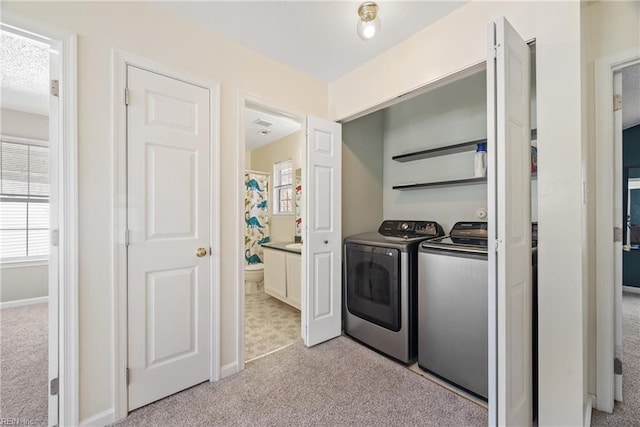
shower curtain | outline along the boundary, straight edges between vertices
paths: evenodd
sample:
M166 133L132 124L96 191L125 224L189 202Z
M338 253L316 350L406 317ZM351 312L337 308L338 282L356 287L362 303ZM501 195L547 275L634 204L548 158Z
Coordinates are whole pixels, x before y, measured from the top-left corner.
M245 173L245 261L246 265L261 263L263 262L263 251L260 245L270 241L268 209L268 200L269 196L268 187L268 175L251 172Z

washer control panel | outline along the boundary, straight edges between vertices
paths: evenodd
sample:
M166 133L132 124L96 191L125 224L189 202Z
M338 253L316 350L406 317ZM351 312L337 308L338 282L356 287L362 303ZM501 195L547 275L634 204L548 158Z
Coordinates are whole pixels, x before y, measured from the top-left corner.
M421 237L439 237L444 235L443 229L437 222L431 221L396 220L385 220L379 228L378 232L384 236L391 237L399 237L407 239Z

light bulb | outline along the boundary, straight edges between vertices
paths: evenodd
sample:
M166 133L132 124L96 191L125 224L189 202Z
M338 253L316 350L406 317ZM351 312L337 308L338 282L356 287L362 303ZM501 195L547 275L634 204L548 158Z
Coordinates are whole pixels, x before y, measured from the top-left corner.
M359 20L357 24L357 32L360 38L365 41L370 39L376 35L379 31L381 27L381 22L379 17L376 17L374 20L368 21Z
M365 2L359 6L358 11L359 18L357 25L357 33L360 38L365 41L370 39L376 35L380 31L381 25L381 21L377 14L378 10L377 4L373 2Z

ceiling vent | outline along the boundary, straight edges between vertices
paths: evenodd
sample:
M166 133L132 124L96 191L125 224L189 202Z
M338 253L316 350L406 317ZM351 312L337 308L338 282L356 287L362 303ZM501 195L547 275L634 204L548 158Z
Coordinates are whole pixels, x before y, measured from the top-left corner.
M260 118L259 118L253 122L255 124L259 126L268 127L272 126L273 124L273 122Z

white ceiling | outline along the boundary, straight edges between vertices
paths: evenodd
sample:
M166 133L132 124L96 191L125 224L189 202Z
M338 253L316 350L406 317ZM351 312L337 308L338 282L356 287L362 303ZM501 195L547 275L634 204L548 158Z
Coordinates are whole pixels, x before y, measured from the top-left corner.
M364 42L356 35L356 25L358 20L357 9L361 2L345 1L168 1L154 0L158 6L212 30L253 50L327 82L333 81L467 3L469 1L377 1L382 25L380 33L371 40Z
M246 149L250 151L278 140L286 136L298 131L302 128L301 123L289 118L283 116L262 111L256 109L246 108L245 113L245 135Z
M154 0L157 5L202 25L265 55L326 81L335 80L360 65L463 5L467 1L378 1L383 28L377 37L366 42L359 39L355 31L358 2L344 1L169 1ZM2 107L37 114L48 115L49 101L49 46L2 30L0 42ZM640 125L640 64L623 69L623 128ZM274 125L266 136L257 134L260 129L252 122L258 118L254 111L247 114L247 148L251 149L272 142L298 130L300 125L290 119L268 114ZM266 117L267 113L259 113Z
M2 30L0 36L1 80L1 99L2 108L5 108L37 114L48 115L49 107L49 46Z
M640 124L640 64L635 65L624 68L622 72L622 98L623 102L622 109L623 130L624 129Z

